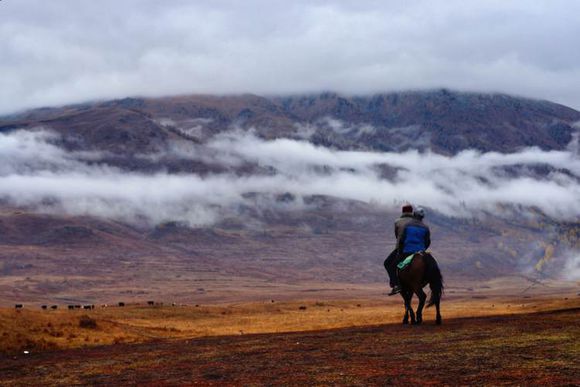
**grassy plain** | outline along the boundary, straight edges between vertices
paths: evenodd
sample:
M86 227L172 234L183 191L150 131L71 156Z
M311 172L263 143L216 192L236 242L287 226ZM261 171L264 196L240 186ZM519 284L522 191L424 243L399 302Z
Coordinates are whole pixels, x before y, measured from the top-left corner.
M97 305L95 310L45 310L26 308L19 310L0 308L0 353L9 354L86 347L125 343L141 343L156 340L188 339L211 336L237 335L307 331L396 323L401 321L403 309L400 296L364 299L306 299L299 301L279 301L273 300L217 305L162 305L130 304L124 307L112 306L104 307ZM464 317L493 316L549 311L580 306L580 297L569 290L561 295L523 295L506 297L489 295L448 294L442 304L443 319ZM434 310L427 309L425 315L425 324L433 324ZM96 327L82 327L80 320L88 318L96 323Z
M441 325L403 326L397 323L304 332L225 336L172 340L154 340L143 343L81 348L24 355L0 356L0 385L156 385L458 385L577 385L580 381L579 308L546 312L524 313L466 318L449 318ZM228 320L217 317L214 324ZM313 317L320 314L311 311ZM138 315L138 308L132 311Z

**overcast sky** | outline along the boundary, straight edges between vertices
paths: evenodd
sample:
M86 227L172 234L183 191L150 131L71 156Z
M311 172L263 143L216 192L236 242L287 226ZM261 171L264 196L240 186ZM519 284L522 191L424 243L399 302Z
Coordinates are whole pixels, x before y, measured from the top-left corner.
M291 1L257 0L192 1L178 0L2 0L0 6L0 115L26 108L139 95L154 96L190 93L234 93L279 94L313 92L326 90L358 94L386 91L443 87L475 91L496 91L556 101L580 110L580 0L469 1L462 0L426 1L329 1L295 0Z

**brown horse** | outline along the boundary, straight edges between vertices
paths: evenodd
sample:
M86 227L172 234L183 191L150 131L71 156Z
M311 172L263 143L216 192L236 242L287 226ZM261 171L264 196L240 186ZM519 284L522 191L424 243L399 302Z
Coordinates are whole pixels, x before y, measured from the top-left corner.
M403 324L409 324L409 314L411 318L411 324L422 324L422 312L427 297L423 289L429 283L431 294L427 307L434 305L436 306L436 324L440 325L442 321L440 311L440 302L443 291L443 279L439 268L436 261L430 253L422 252L416 253L410 265L403 269L397 271L401 286L401 294L404 300L405 306L405 315L403 320ZM416 313L416 317L411 305L412 294L416 294L419 300L419 304Z

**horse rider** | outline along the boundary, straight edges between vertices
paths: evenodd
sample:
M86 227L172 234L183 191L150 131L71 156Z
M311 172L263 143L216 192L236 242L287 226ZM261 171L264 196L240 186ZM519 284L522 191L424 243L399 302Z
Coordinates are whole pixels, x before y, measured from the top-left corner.
M384 266L389 276L389 282L392 289L391 293L388 295L393 295L401 291L400 289L396 272L396 266L399 261L399 254L398 249L396 246L395 248L384 261ZM394 226L395 237L399 242L399 236L402 235L405 226L413 220L413 207L409 204L405 204L402 208L401 216L395 221Z
M399 257L398 261L400 262L410 255L418 252L425 251L429 248L431 242L430 237L430 229L423 221L425 214L424 209L419 207L413 213L413 219L405 225L402 233L401 233L397 243L397 248L399 252Z
M394 281L394 287L389 295L395 294L401 291L398 277L396 273L396 265L410 255L422 251L426 251L430 245L430 229L423 221L425 214L424 209L420 207L414 210L411 220L405 223L402 231L398 231L397 248L398 255L390 278Z

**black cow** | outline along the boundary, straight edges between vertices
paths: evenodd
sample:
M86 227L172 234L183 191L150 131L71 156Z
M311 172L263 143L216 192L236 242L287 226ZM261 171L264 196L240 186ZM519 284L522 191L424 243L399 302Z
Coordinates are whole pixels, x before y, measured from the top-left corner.
M74 310L75 309L75 305L68 305L68 309L70 310Z
M119 302L118 305L120 307L124 307L125 305L125 303L123 302Z
M41 305L41 307L44 311L45 310L48 308L48 305Z
M15 309L21 309L23 308L23 304L15 304Z
M53 305L50 307L52 310L55 310L59 307L57 305Z
M153 301L148 301L147 304L151 306L152 306L156 303Z

